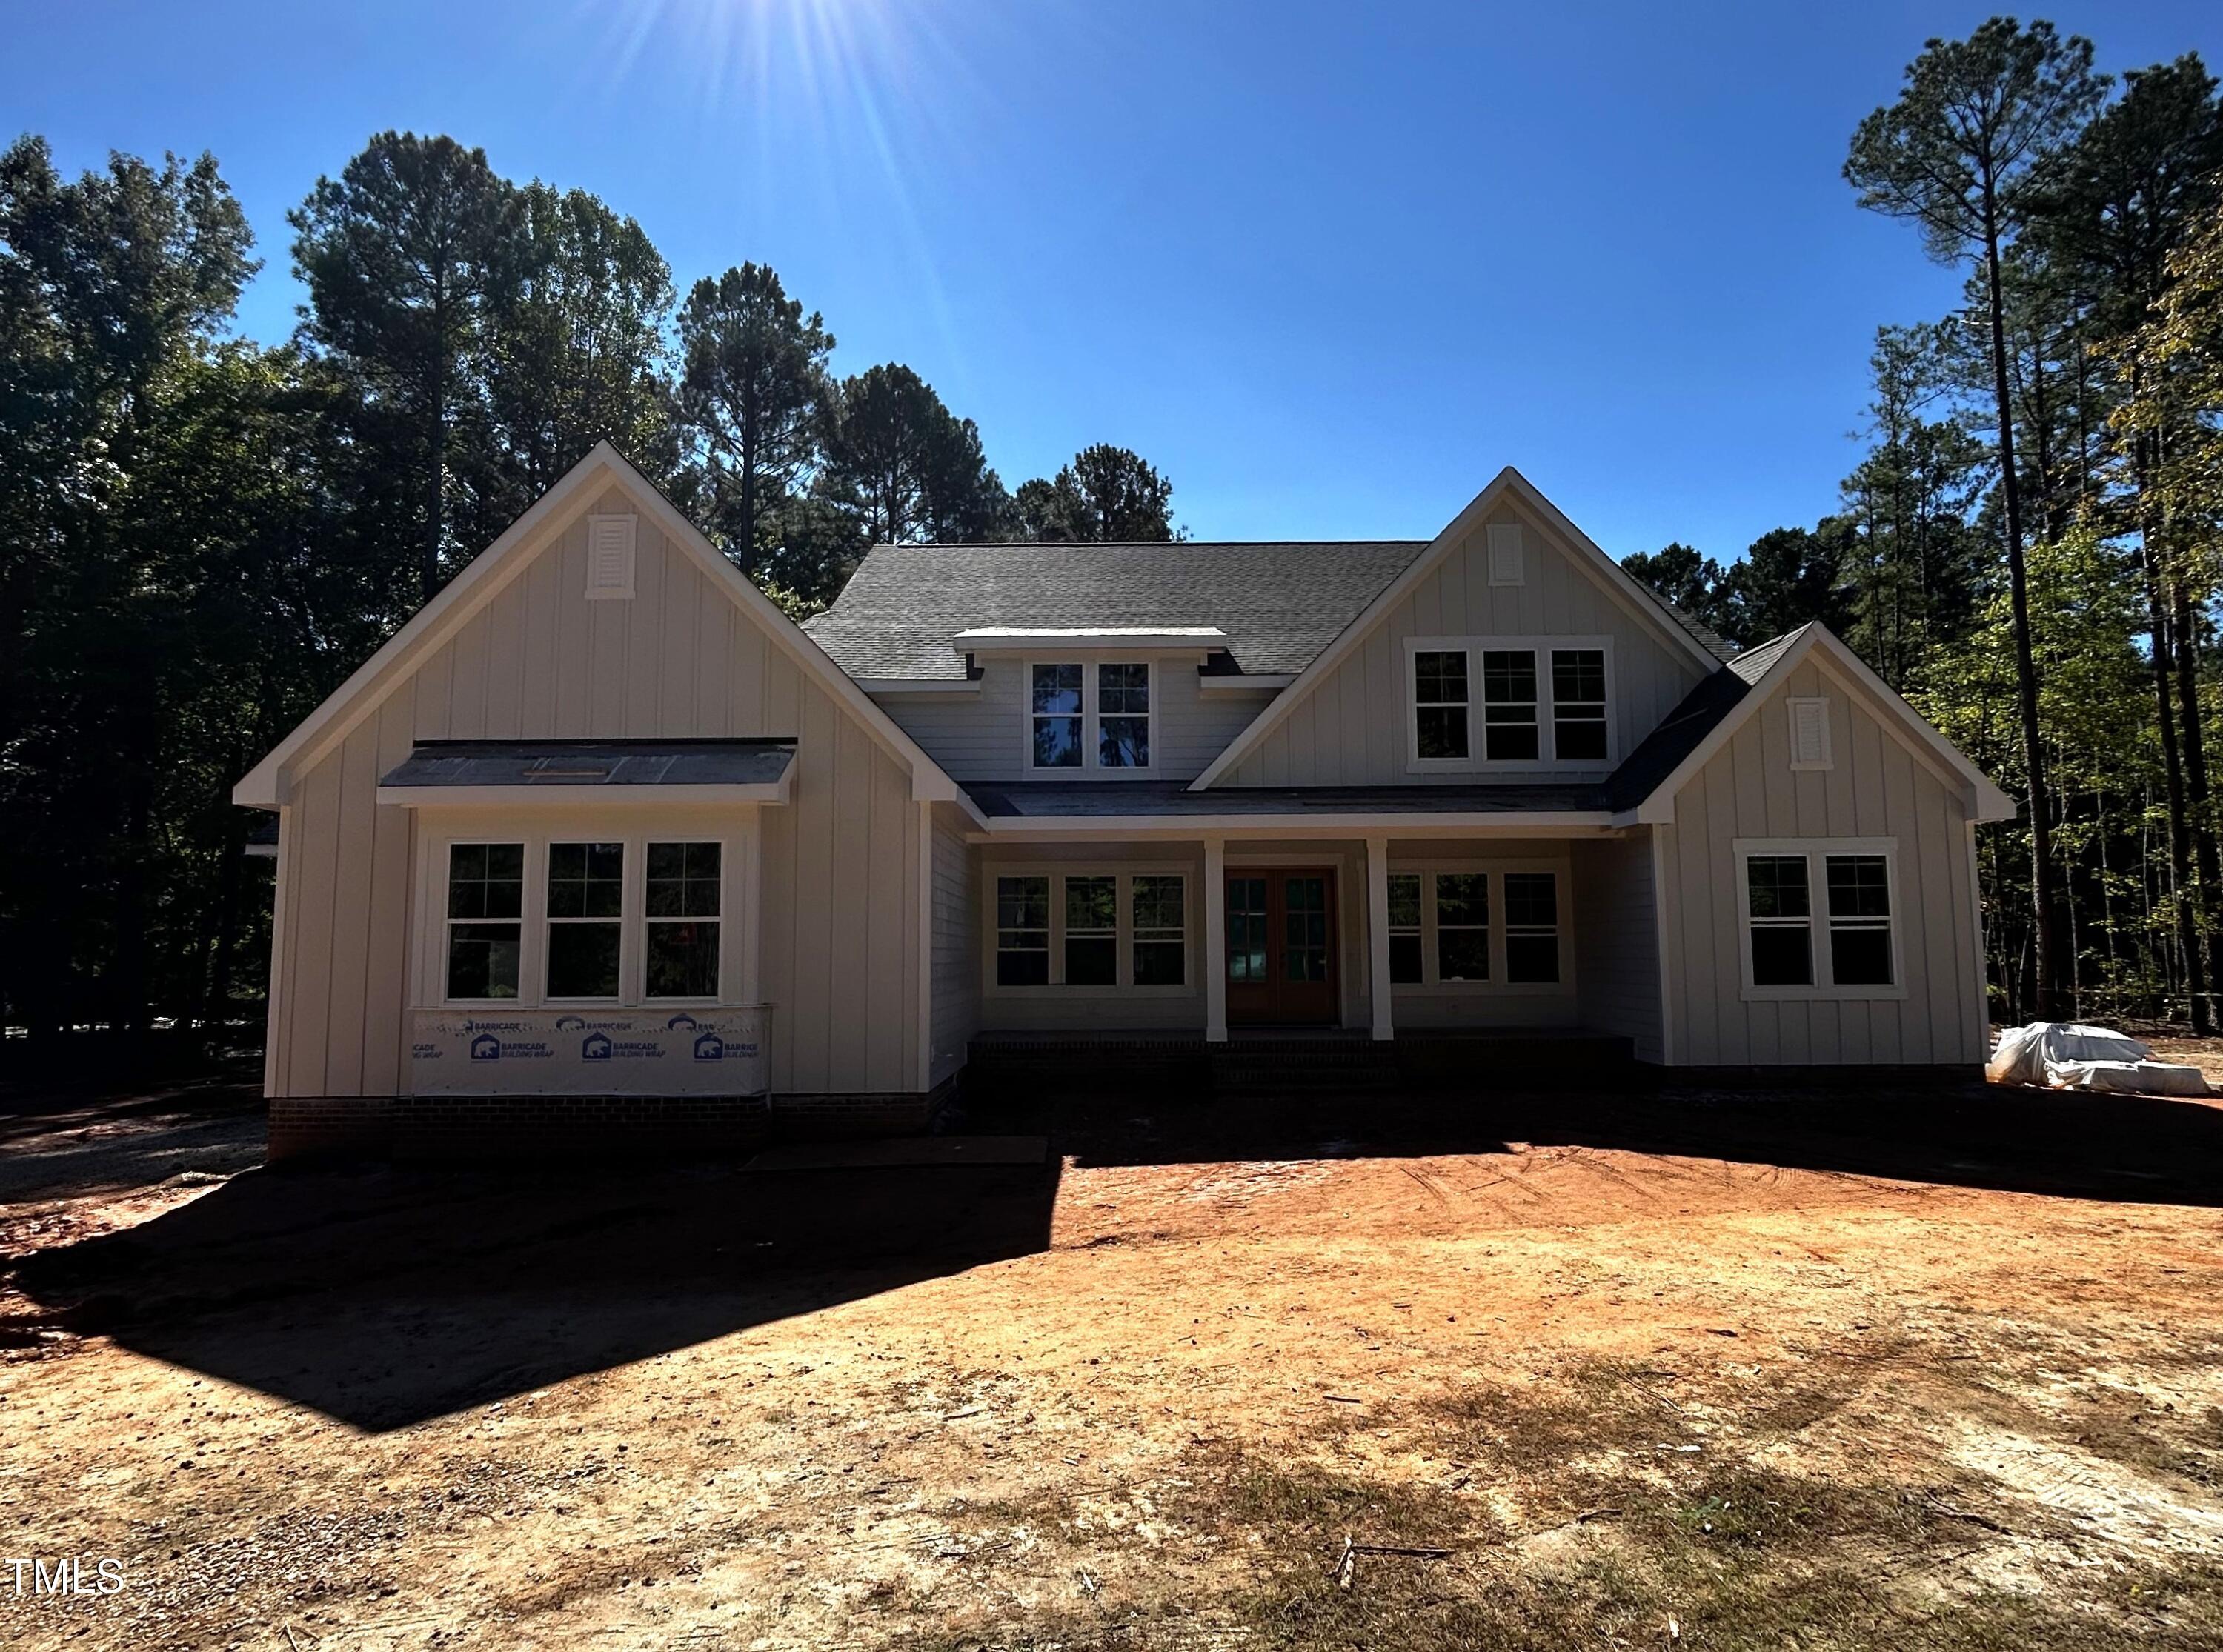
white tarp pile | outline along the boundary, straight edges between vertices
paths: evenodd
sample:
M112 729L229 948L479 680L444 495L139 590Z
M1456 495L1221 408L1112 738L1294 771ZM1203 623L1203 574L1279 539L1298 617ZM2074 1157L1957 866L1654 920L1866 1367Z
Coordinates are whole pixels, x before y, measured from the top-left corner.
M1987 1068L1987 1077L1995 1082L2115 1093L2164 1096L2206 1096L2213 1094L2200 1068L2155 1060L2148 1046L2112 1029L2073 1023L2039 1022L2006 1030Z

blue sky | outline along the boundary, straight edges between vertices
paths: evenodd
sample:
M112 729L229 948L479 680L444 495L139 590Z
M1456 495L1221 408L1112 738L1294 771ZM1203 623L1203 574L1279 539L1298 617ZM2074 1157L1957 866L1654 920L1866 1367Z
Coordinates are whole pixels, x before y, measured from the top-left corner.
M1198 538L1427 537L1503 463L1516 463L1615 556L1679 538L1727 557L1767 528L1820 515L1853 462L1873 327L1939 313L1957 290L1905 227L1860 213L1838 175L1848 136L1931 34L1964 35L1989 12L1983 5L1544 6L1037 0L446 0L432 5L3 3L9 84L0 129L44 133L68 169L98 164L107 150L216 152L268 260L242 311L245 331L274 340L293 323L285 211L380 128L440 130L484 148L500 172L589 189L644 224L683 284L747 258L770 262L838 336L841 369L904 360L980 426L992 461L1012 486L1099 439L1136 448L1173 478L1178 516ZM2080 2L2041 14L2095 39L2103 67L2137 66L2190 49L2223 63L2223 6Z

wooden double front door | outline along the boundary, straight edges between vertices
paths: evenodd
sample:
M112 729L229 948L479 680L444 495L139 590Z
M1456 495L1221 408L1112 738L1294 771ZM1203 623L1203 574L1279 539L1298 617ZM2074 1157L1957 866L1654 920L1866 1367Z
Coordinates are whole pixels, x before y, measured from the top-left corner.
M1230 1025L1332 1025L1338 1018L1334 872L1330 869L1245 870L1229 871L1225 879L1226 1010Z

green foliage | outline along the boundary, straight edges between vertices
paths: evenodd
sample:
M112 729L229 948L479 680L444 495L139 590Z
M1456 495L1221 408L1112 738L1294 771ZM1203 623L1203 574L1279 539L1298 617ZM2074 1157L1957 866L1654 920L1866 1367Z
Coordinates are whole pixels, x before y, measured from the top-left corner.
M2025 31L2011 18L1993 18L1963 42L1932 38L1907 71L1901 97L1861 121L1843 172L1865 207L1917 223L1933 258L1949 265L2001 235L2020 193L2041 160L2071 138L2105 96L2106 79L2092 72L2093 47L2082 36L2060 39L2051 23L2038 20Z
M696 284L674 324L671 273L641 228L589 193L501 179L481 153L444 137L386 132L291 214L293 261L308 295L294 342L263 350L227 336L240 287L256 267L249 229L210 157L154 166L118 154L104 170L66 181L35 137L0 154L0 1021L44 1036L68 1025L255 1022L269 914L266 865L240 852L255 818L229 803L237 777L598 440L611 440L690 512L797 619L824 607L871 539L973 538L1017 531L1011 502L986 461L978 431L897 364L829 385L830 335L756 264ZM1162 480L1131 455L1128 494L1091 481L1082 493L1143 512Z
M835 342L816 311L805 317L800 302L789 298L773 270L750 262L695 284L677 321L683 363L678 400L705 474L707 522L745 568L762 579L815 592L823 587L841 562L815 556L809 548L827 541L822 524L780 509L819 456L822 425L832 395L826 364Z
M1034 479L1022 484L1014 499L1023 536L1041 542L1119 543L1163 543L1181 537L1171 519L1171 484L1133 451L1099 443L1083 449L1051 480Z
M833 396L824 426L823 495L854 523L863 543L964 542L1008 537L1012 512L1010 496L986 461L975 424L951 414L931 387L908 367L889 362L842 381Z

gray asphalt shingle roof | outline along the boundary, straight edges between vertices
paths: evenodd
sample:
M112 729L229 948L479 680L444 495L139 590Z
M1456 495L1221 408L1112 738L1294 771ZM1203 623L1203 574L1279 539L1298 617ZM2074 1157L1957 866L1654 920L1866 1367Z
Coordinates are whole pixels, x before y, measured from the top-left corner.
M934 545L876 548L867 556L831 608L804 624L809 633L851 676L861 679L960 679L964 662L950 640L960 630L993 626L1217 626L1227 632L1227 650L1246 675L1302 671L1426 547L1426 541L1384 542Z

